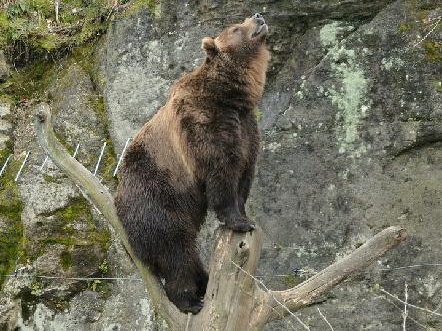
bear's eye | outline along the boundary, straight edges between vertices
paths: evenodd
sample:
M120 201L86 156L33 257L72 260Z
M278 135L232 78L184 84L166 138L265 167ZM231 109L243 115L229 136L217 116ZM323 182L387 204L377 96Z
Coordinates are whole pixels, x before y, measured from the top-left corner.
M239 27L235 27L232 31L234 33L238 32L240 30Z

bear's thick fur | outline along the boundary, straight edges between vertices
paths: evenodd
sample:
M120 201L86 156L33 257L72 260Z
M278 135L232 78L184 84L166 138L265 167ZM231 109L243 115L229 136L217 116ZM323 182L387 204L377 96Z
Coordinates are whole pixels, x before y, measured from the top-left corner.
M215 39L207 37L201 42L207 56L201 66L184 76L173 85L168 102L141 129L126 152L119 175L120 180L115 198L118 215L127 233L130 243L138 257L159 277L164 278L166 292L170 300L183 312L197 313L201 308L209 276L204 269L197 250L195 240L208 208L213 209L221 222L234 231L249 231L254 229L254 223L247 218L244 206L249 193L259 146L259 135L254 110L262 95L269 56L264 40L268 29L261 14L256 14L242 23L228 27Z

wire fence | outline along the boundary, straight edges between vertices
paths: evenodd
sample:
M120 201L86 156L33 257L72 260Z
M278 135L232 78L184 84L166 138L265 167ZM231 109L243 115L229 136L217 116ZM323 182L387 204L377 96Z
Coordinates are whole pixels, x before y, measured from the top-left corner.
M409 311L414 310L420 311L442 321L442 314L436 311L439 309L432 310L410 303L408 297L408 284L405 282L404 293L404 300L400 299L398 295L393 294L380 287L377 291L382 294L375 296L384 300L400 310L403 321L401 327L403 331L407 331L407 319L415 325L424 330L428 329L425 325L416 319L411 317ZM0 275L0 278L21 278L40 279L70 281L84 281L88 282L99 281L120 281L141 282L143 278L133 277L73 277L55 276L39 275L35 273L29 273L23 268L16 268L13 274L4 275ZM264 282L263 279L269 277L281 277L292 276L295 274L275 275L263 275L253 276L233 261L230 262L249 277L262 289L271 294L272 292ZM300 317L294 313L283 303L273 296L272 296L276 303L287 312L288 316L292 317L303 330L311 331L311 327L306 322L302 321ZM384 272L396 270L402 270L410 268L442 267L442 263L423 263L413 265L393 267L389 268L378 268L379 271ZM335 330L331 323L320 309L316 307L319 316L331 331ZM293 330L298 330L290 319L284 319L286 326ZM281 313L276 310L272 306L267 307L282 317ZM240 286L239 290L244 291ZM399 304L403 306L402 309Z
M123 158L127 148L132 138L127 138L126 142L121 154L117 155L118 160L116 165L112 172L112 177L116 177ZM106 151L107 142L105 141L102 146L96 163L94 168L93 175L97 176L103 159ZM26 151L25 157L21 163L19 168L14 177L14 181L17 183L23 172L31 154L31 151ZM11 166L11 162L14 154L9 154L4 161L0 169L0 178L5 175L7 170L8 166ZM39 171L42 173L49 159L51 159L46 155L42 163L39 167ZM72 157L76 158L78 154L80 147L80 143L78 142L72 155Z

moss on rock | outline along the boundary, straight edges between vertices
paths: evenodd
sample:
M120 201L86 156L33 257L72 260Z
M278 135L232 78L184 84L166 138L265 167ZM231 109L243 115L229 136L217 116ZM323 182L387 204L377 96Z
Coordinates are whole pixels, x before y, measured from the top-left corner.
M73 200L68 206L59 209L49 215L42 215L49 219L50 227L45 235L29 243L29 248L32 253L31 259L33 260L48 250L48 245L61 245L66 246L66 250L71 248L97 245L103 252L107 250L111 240L111 235L108 229L97 225L94 219L89 202L84 197L80 197ZM68 256L62 253L61 263L64 270L68 263Z
M72 256L70 252L66 250L67 251L63 251L60 255L60 259L61 265L64 271L68 270L73 264L74 261Z
M22 204L19 197L17 187L14 180L14 176L20 164L20 160L11 162L6 171L0 179L0 264L0 287L4 281L3 276L11 272L13 269L22 248L23 229L23 225L21 221Z
M100 169L101 177L107 182L105 183L110 183L113 179L113 172L117 163L117 161L114 146L109 134L109 119L105 108L104 101L102 96L98 96L92 100L93 107L99 116L101 120L104 125L104 129L106 133L106 139L105 137L106 145L106 153L104 154Z
M0 49L5 47L14 62L23 59L22 55L17 56L17 47L24 48L27 58L32 53L39 55L64 49L68 49L94 38L106 30L110 14L112 9L107 0L89 1L69 0L61 1L56 12L53 1L49 0L16 0L5 6L5 11L0 14ZM15 59L11 56L15 55Z
M425 40L427 41L424 41L424 46L426 53L426 58L428 62L436 63L437 61L438 63L442 62L442 43L429 40Z
M128 8L123 14L127 16L135 13L139 13L143 8L148 8L149 10L157 19L161 17L161 0L134 0Z
M17 72L14 72L11 77L4 83L0 85L0 93L7 97L7 100L16 103L33 99L40 99L45 98L47 89L53 74L53 61L39 60Z

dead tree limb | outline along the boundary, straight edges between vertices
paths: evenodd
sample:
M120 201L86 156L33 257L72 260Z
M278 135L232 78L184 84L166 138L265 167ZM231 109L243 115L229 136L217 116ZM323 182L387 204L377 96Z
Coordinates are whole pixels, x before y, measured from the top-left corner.
M112 196L106 188L84 167L74 158L70 155L57 139L53 130L51 120L51 114L49 105L42 103L37 105L36 114L36 123L35 127L38 140L41 146L60 170L67 174L88 198L110 223L134 262L144 282L152 302L154 306L170 326L177 327L185 323L183 315L180 320L176 317L181 315L178 309L168 300L166 295L156 277L141 262L136 256L129 244L123 227L118 218Z
M347 278L368 266L387 251L395 246L407 237L407 233L403 228L397 227L389 227L377 234L364 244L350 254L326 268L297 286L291 289L283 291L272 291L274 298L292 311L296 311L303 307L312 303L320 296ZM272 306L273 309L268 320L280 319L280 316L288 314L287 310L283 309L280 305L274 302Z
M123 228L117 216L112 197L106 188L86 169L71 156L57 140L52 129L50 107L46 104L37 105L36 126L37 136L40 144L56 165L77 184L90 200L111 224L129 253L143 279L153 306L166 321L172 330L205 331L260 331L270 321L283 318L309 304L345 279L366 267L388 250L396 246L407 237L406 230L398 227L390 227L380 232L352 253L295 287L284 291L271 291L254 277L262 246L262 232L260 228L248 233L235 233L221 226L216 232L215 245L209 268L210 275L203 308L197 315L185 315L169 302L159 281L135 255L129 244Z

